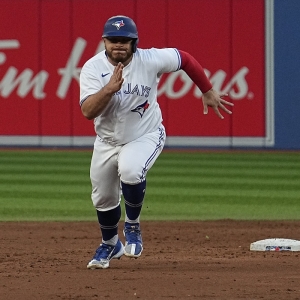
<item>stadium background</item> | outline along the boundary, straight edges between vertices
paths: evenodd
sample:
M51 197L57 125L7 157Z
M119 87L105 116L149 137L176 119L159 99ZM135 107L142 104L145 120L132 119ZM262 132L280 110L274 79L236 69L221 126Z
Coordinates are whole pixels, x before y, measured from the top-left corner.
M299 18L300 2L296 0L164 0L1 0L0 5L1 26L0 49L0 145L8 148L0 150L0 283L1 299L164 299L172 297L178 299L196 298L203 299L299 299L300 291L298 285L300 261L297 252L272 252L254 253L248 249L251 242L265 238L284 237L299 240L300 158L298 151L255 151L261 149L300 149L298 112L299 108ZM57 146L74 146L91 145L93 141L93 125L81 116L78 104L78 85L76 77L84 61L101 48L100 37L104 22L111 14L125 13L136 19L139 27L141 47L177 47L189 51L203 64L217 88L231 90L231 99L235 102L234 115L221 121L212 112L204 118L199 96L185 76L165 77L159 98L169 136L168 145L193 145L196 151L164 151L147 177L148 184L143 211L143 234L145 250L142 259L113 261L107 273L88 272L86 266L99 240L99 230L90 198L89 168L91 149L65 151ZM220 146L222 151L197 151L201 146ZM27 146L47 146L47 149L27 149ZM13 150L10 146L23 146ZM222 148L233 148L229 152ZM239 147L248 149L240 152Z
M151 2L136 0L113 1L91 0L63 0L59 1L37 0L2 0L0 24L2 29L0 44L0 146L91 146L93 142L93 124L82 117L78 103L79 94L78 75L84 62L102 48L101 35L104 22L112 15L123 13L135 19L139 29L140 47L176 47L192 53L205 68L215 88L221 92L228 92L235 105L233 116L221 121L211 112L206 118L202 114L201 94L183 72L164 76L159 87L159 102L161 106L168 135L167 146L245 148L300 149L299 133L300 123L298 116L299 106L299 93L300 61L298 53L299 46L299 18L300 2L296 0L285 2L277 0L212 0L185 1L183 6L182 1L158 0ZM14 18L5 18L8 14Z

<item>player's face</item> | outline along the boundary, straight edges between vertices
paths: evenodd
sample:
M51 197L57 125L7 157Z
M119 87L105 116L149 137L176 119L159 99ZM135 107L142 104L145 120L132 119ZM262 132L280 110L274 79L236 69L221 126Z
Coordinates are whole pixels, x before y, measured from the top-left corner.
M106 53L109 59L112 64L116 65L120 62L124 64L125 65L129 63L132 57L133 52L132 51L132 40L131 38L123 37L111 37L107 38L104 38L105 47L106 49Z

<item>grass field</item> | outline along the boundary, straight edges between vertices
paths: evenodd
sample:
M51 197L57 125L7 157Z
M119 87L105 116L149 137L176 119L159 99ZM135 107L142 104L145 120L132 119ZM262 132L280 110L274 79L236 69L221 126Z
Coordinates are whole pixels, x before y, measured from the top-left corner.
M164 151L148 174L147 180L148 184L142 215L142 220L190 220L243 219L286 220L300 219L300 154L288 152L240 152L236 151L218 152L172 152ZM49 151L11 150L2 150L0 154L0 221L20 221L29 220L46 221L97 220L90 198L91 187L89 177L89 170L91 155L91 151L67 151L57 150Z

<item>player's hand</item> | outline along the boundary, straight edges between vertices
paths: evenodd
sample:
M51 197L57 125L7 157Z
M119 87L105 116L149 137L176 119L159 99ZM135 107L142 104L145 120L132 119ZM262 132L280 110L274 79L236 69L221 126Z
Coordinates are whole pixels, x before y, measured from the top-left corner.
M117 66L116 66L112 75L107 85L106 86L111 92L113 94L117 92L121 89L124 79L122 76L123 74L123 70L124 66L120 61Z
M220 94L220 95L214 90L212 89L202 95L202 99L204 108L203 112L204 114L208 114L208 107L212 107L212 108L219 117L219 118L224 119L224 118L221 113L220 114L219 108L223 110L225 112L229 114L233 113L223 105L235 106L234 105L234 104L223 99L224 96L228 96L228 94Z

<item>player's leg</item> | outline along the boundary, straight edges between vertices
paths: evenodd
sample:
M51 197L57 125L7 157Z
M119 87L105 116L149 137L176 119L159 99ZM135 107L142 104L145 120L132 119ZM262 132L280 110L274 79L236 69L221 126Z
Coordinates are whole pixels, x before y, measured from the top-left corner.
M163 126L155 132L146 135L122 147L118 157L119 167L119 172L121 179L122 191L125 203L125 222L124 233L126 241L125 246L125 255L131 257L139 257L141 254L143 249L143 245L140 227L140 215L146 189L146 174L153 165L163 148L165 141L165 132Z
M89 263L87 267L91 269L100 268L105 268L109 267L109 261L113 258L118 258L124 254L123 246L118 236L118 225L121 215L120 198L121 194L120 187L120 180L118 175L116 155L119 150L118 148L102 142L98 140L95 143L93 154L91 162L90 175L92 186L92 199L94 207L95 207L102 236L102 243L98 248L93 258Z

